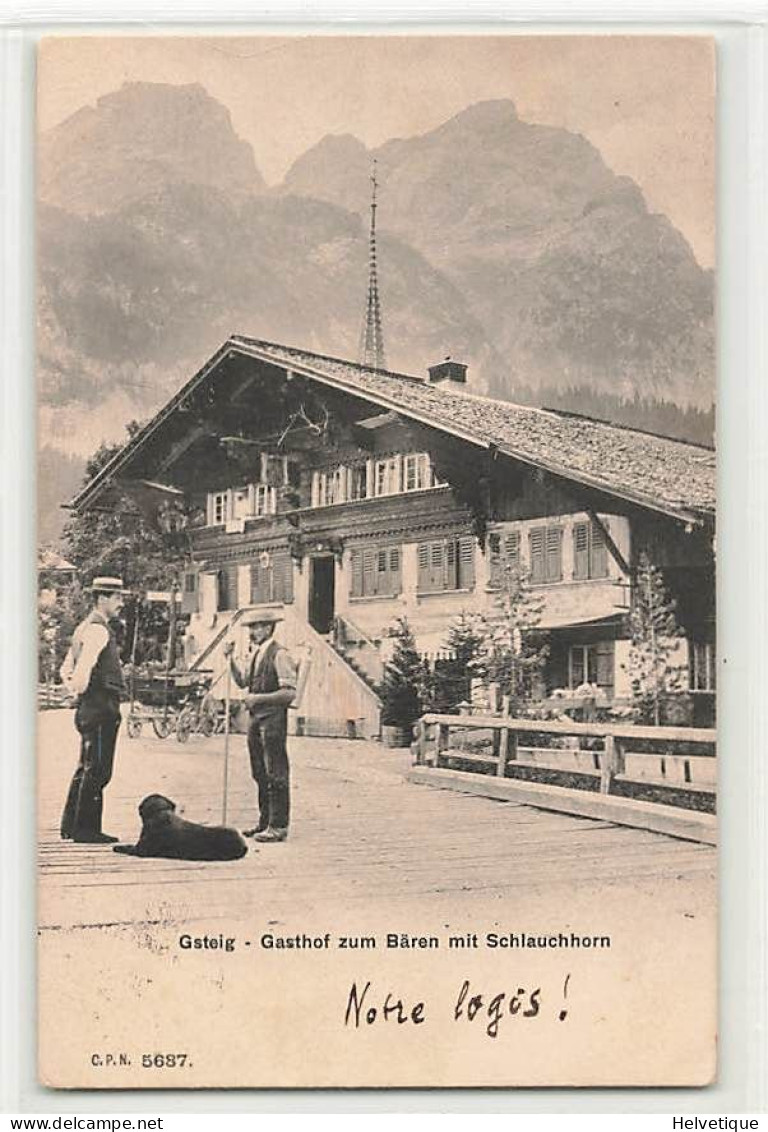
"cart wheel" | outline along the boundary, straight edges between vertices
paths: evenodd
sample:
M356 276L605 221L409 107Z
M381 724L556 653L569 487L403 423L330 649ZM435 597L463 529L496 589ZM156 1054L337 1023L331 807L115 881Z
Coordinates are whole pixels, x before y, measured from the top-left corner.
M162 717L152 718L152 725L155 735L160 739L166 739L169 735L172 729L172 722L170 718L160 716Z
M181 743L186 743L189 737L191 731L192 721L189 714L183 712L179 716L176 723L176 740Z
M127 733L129 738L134 739L140 737L142 729L142 724L141 720L135 717L129 717L127 721Z

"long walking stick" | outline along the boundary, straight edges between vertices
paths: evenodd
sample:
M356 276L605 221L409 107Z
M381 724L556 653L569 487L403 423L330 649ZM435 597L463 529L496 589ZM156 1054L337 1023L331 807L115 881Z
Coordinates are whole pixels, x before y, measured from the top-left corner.
M224 756L223 775L223 792L222 825L226 825L227 817L228 773L229 756L231 689L231 660L229 654L226 658L225 707Z

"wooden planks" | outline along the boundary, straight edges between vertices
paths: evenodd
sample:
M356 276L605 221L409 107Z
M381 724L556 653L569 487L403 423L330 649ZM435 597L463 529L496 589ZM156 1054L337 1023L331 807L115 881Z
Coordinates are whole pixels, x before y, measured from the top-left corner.
M108 848L76 845L58 839L58 818L77 750L69 713L49 712L42 716L40 758L40 922L43 929L141 924L218 917L235 921L266 907L277 920L332 901L337 908L386 904L396 909L406 900L418 899L420 908L442 900L461 907L476 894L517 894L594 884L594 879L630 886L646 878L712 877L715 859L712 849L613 824L455 792L427 790L409 781L411 753L385 750L377 744L326 739L291 739L294 820L289 842L255 848L242 861L216 864L140 860L115 854ZM182 803L187 818L216 824L221 816L221 738L192 737L186 746L149 737L131 742L120 736L114 779L106 794L105 829L133 841L138 833L137 801L156 790ZM253 824L256 801L243 738L232 738L229 805L230 823L240 827Z

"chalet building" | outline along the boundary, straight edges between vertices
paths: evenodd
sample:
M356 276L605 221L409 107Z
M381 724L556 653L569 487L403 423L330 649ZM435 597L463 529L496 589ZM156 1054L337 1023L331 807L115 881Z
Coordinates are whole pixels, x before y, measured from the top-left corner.
M549 632L548 690L596 683L606 701L629 697L627 617L638 559L643 550L662 571L684 635L679 642L679 662L687 667L696 723L711 720L714 686L714 559L715 457L705 448L569 414L520 406L473 394L465 366L447 359L422 377L394 373L271 343L234 335L72 502L78 508L113 506L125 492L183 491L190 513L190 562L182 587L190 665L221 669L221 645L245 608L260 604L283 608L282 634L292 648L311 650L309 676L296 724L319 733L377 733L379 704L374 690L387 649L387 630L397 616L406 615L422 652L433 653L444 647L449 624L463 611L492 611L506 563L523 567L542 603L541 627Z

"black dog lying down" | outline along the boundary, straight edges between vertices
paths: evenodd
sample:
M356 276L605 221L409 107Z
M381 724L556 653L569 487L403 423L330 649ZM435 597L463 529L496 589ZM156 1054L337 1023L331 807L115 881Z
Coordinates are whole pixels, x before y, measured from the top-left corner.
M162 795L154 794L144 798L138 808L142 823L141 835L136 845L114 845L113 850L118 853L143 857L172 858L186 860L219 861L239 859L247 853L248 847L240 833L235 829L224 827L211 827L187 821L176 815L174 802Z

